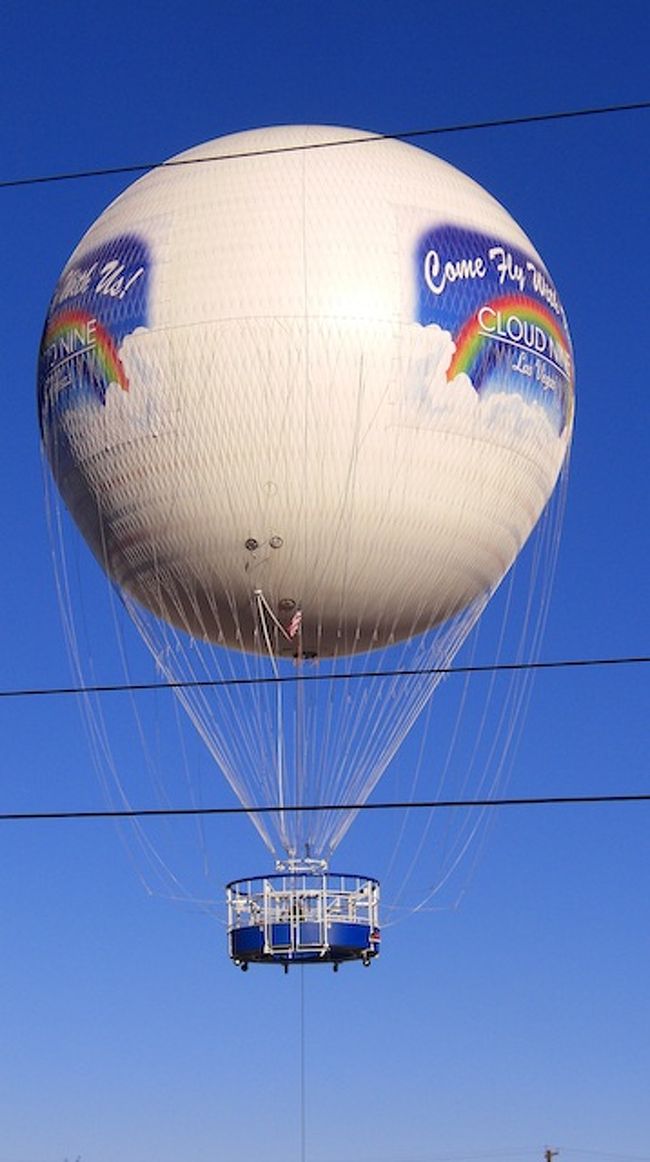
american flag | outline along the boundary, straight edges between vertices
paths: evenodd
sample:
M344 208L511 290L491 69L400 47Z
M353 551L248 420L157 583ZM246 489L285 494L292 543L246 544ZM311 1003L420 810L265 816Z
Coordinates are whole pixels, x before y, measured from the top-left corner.
M287 627L287 633L290 638L294 638L300 629L302 621L302 609L296 609Z

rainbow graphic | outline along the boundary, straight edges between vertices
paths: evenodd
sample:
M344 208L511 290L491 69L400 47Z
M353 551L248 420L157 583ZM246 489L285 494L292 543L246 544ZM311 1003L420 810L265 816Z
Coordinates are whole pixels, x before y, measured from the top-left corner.
M129 391L129 383L113 337L103 324L92 314L79 308L70 308L62 311L49 320L43 337L42 352L46 359L48 371L52 371L65 362L79 360L104 404L107 389L112 384L116 384L124 391Z
M494 342L517 347L534 356L540 357L551 363L570 386L572 382L572 357L569 343L563 329L548 308L531 298L518 294L513 294L495 298L479 307L466 322L455 338L456 350L447 373L448 381L463 372L469 375L478 391L480 385L475 378L487 345Z

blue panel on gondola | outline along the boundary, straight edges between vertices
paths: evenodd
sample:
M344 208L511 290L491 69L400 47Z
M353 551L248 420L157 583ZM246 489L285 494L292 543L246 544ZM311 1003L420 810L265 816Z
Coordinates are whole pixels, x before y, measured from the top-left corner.
M300 947L318 947L322 945L322 927L319 923L307 921L299 924L299 943Z
M363 950L369 947L370 939L370 925L339 922L330 924L328 932L329 943L332 948L338 950Z
M263 932L258 926L253 927L245 927L232 931L231 936L231 941L232 955L236 957L249 957L262 952L264 944Z
M274 948L289 948L292 946L291 927L289 923L275 923L271 925L271 943Z

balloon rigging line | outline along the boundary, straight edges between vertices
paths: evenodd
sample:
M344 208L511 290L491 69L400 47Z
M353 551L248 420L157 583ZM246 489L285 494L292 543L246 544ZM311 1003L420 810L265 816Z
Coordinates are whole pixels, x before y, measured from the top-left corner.
M131 692L135 693L182 689L219 688L313 682L347 681L357 679L403 678L426 675L493 674L491 673L587 668L623 665L640 665L650 663L650 655L619 656L620 657L562 659L543 661L477 664L460 666L420 667L408 669L393 669L331 674L309 674L269 676L173 680L162 682L100 684L83 686L0 689L0 699L8 698L102 694Z
M284 767L285 749L283 723L282 686L278 684L276 688L277 692L276 703L276 770L278 797L280 805L279 817L280 821L280 835L285 847L288 847L283 808L284 802ZM257 589L255 593L258 609L258 616L268 654L275 678L279 677L277 663L270 638L266 617L267 611L281 630L285 632L267 602L261 590Z
M212 157L188 158L174 158L170 160L84 170L14 179L0 180L0 189L16 188L98 177L141 173L157 169L217 162L284 153L304 152L353 144L367 144L376 141L399 140L471 131L572 119L616 113L644 110L650 108L650 100L631 103L596 107L481 121L382 134L365 134L341 140L228 153Z
M336 803L283 805L284 814L295 813L344 812L350 811L419 810L518 807L629 803L650 802L650 792L560 796L516 797L500 798L400 801L347 804ZM0 812L0 822L74 820L161 817L255 815L278 813L278 804L269 806L207 807L119 809L40 812Z

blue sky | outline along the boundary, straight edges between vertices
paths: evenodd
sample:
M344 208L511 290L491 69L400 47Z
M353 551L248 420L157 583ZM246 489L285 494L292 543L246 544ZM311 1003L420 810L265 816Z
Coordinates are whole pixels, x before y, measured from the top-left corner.
M560 1145L562 1158L650 1157L647 839L650 817L646 805L502 811L446 908L410 917L388 933L382 957L370 970L304 973L308 1162L420 1162L465 1157L541 1158L545 1145ZM1 17L2 179L153 161L220 134L267 123L316 122L389 132L647 100L648 14L644 2L603 5L384 2L127 4L117 0L104 11L66 0L58 5L7 3ZM300 973L235 972L225 956L223 931L203 914L148 895L112 823L2 824L0 908L0 1162L168 1162L228 1157L299 1158ZM547 658L647 654L648 528L647 443L648 113L644 112L448 135L420 142L477 179L504 203L535 241L563 295L576 347L578 406L567 513L543 656ZM59 271L82 232L129 180L113 177L0 191L3 220L2 386L4 398L2 628L0 687L61 685L70 679L53 583L34 402L34 369L43 316ZM641 667L540 674L510 782L513 795L647 791L648 675ZM102 806L77 708L68 700L0 701L3 811ZM205 826L216 890L233 875L266 870L265 853L243 822L217 820ZM371 872L394 839L395 823L362 824L353 852ZM114 679L108 647L92 659L98 678ZM187 824L178 823L177 842L191 841ZM215 783L214 801L231 802Z

